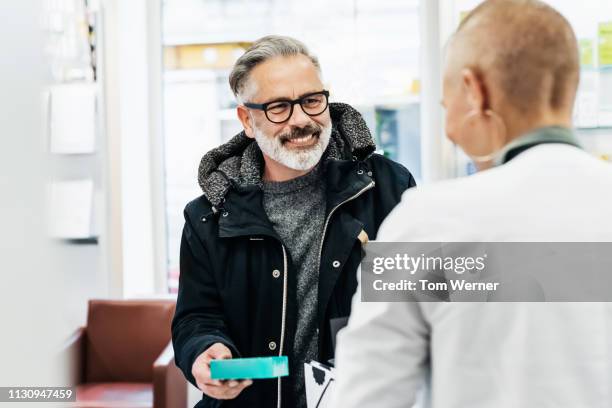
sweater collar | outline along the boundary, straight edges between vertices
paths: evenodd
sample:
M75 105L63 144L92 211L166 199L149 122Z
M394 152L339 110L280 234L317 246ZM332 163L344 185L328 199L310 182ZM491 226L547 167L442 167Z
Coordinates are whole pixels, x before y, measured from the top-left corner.
M301 190L317 182L320 182L323 176L323 170L324 166L321 160L316 166L307 173L298 177L284 181L272 181L262 180L264 194L279 195L287 194Z

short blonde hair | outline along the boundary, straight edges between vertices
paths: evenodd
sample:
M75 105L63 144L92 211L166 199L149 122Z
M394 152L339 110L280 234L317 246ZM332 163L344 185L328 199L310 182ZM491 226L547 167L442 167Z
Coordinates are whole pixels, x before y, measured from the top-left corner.
M508 101L522 113L531 112L534 107L547 106L556 110L573 106L579 78L579 60L577 40L569 22L555 9L538 0L486 0L465 17L455 35L459 41L466 41L466 48L471 49L471 63L478 69L491 73L493 79L501 89Z

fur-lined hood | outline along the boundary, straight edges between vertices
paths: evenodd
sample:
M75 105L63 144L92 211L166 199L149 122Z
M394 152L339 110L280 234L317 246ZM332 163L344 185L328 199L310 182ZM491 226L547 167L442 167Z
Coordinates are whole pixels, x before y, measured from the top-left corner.
M264 163L262 153L254 139L248 138L243 130L224 144L206 153L201 160L198 173L198 182L205 196L213 206L218 207L232 185L242 186L251 185L262 185L261 177ZM331 103L329 106L332 123L332 132L329 144L324 155L325 159L363 160L375 150L375 144L368 128L360 113L349 105L341 103Z

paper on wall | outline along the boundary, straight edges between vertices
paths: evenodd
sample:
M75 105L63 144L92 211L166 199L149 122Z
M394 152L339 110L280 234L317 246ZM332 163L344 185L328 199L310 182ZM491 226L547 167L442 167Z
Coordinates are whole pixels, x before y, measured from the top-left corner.
M599 92L599 73L596 71L584 71L581 75L580 83L576 98L576 104L574 112L574 118L575 126L579 128L596 128L599 124L600 97Z
M96 89L94 84L66 84L53 87L50 92L50 153L65 154L76 154L91 153L95 152L96 118Z
M599 47L599 67L612 67L612 22L601 22L598 27Z
M48 223L50 236L55 238L70 239L83 239L92 237L92 224L94 185L91 179L83 180L53 182L49 185L48 198Z
M600 92L599 107L600 105L598 123L599 127L612 127L612 92L608 91L612 89L612 69L600 70L599 89L607 91Z

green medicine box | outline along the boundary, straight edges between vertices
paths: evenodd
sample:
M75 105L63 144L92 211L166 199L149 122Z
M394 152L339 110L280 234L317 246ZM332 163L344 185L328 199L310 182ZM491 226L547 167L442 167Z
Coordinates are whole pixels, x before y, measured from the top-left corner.
M212 360L210 363L211 379L220 380L243 379L265 379L281 377L288 375L288 360L287 356L280 356L276 357L241 358L233 359L226 359Z

